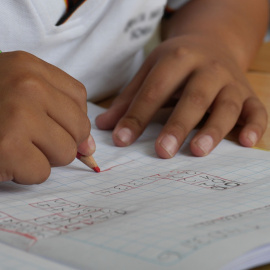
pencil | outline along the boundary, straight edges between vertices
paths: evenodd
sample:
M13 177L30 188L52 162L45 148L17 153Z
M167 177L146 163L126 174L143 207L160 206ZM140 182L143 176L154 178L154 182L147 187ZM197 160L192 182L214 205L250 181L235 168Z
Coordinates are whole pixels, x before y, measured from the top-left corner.
M95 172L99 173L100 171L100 169L96 162L92 156L85 156L77 152L77 154L76 158L78 159L90 168L94 170Z

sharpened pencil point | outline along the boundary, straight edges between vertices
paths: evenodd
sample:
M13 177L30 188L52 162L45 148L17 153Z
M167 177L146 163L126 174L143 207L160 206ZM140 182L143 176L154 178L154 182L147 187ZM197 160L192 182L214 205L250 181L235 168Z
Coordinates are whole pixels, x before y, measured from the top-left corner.
M79 153L77 153L76 157L82 162L90 168L94 170L94 171L98 173L100 172L100 168L98 166L96 162L92 156L85 156Z
M98 167L94 167L93 170L98 173L100 172L100 168L97 166Z

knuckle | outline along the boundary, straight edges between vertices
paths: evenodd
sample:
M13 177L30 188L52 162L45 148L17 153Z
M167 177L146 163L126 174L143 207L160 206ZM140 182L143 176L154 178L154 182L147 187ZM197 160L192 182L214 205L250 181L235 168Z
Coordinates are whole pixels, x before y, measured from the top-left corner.
M12 60L15 60L14 63L25 63L26 60L32 59L36 58L33 55L25 51L18 50L16 51L12 51L14 52L10 53L10 58L11 56Z
M38 91L36 90L40 89L41 83L41 81L36 77L32 75L24 74L23 75L23 76L18 77L16 81L15 82L16 85L22 92L23 90L23 94L31 93L32 95L32 91Z
M46 87L45 86L42 80L36 76L32 74L26 73L21 73L16 76L12 81L12 87L13 91L15 91L16 95L21 97L36 98L43 99L41 98L46 98L45 96L47 92L48 88Z
M184 46L179 46L181 47L177 47L174 51L173 56L176 60L180 60L185 57L189 56L190 57L192 55L190 49Z
M223 81L227 81L227 82L236 76L230 71L229 71L227 66L222 62L214 59L215 60L213 60L206 64L204 68L207 73L209 77L209 79L214 80L212 79L217 80L222 79ZM234 83L234 79L233 79L232 84Z
M227 99L222 99L220 102L220 106L224 107L226 110L227 111L231 113L229 114L238 115L239 115L241 111L242 107L239 103L234 100L226 98Z
M211 71L212 73L216 74L220 74L224 72L225 71L225 67L224 67L223 63L219 62L221 61L216 60L212 60L208 65L208 67Z
M158 99L158 94L157 94L160 88L161 90L162 86L162 83L153 83L150 85L145 87L145 91L142 93L142 97L145 103L150 104L155 103Z
M133 126L135 129L142 130L144 129L146 125L141 119L137 117L132 115L129 115L125 117L124 121L124 123L125 121L124 126Z
M176 119L175 120L171 120L167 125L167 129L171 129L173 131L167 132L169 133L178 135L175 137L179 137L180 134L184 134L185 137L188 133L188 130L186 126L180 121Z
M42 61L41 60L30 54L26 52L22 51L15 51L10 54L12 65L11 63L10 69L16 70L7 78L11 91L21 98L26 97L32 96L31 97L37 96L39 97L41 93L46 92L44 91L50 87L46 87L45 82L38 74L41 66L39 62Z
M208 102L208 98L207 94L203 91L198 91L192 90L194 91L190 91L187 93L187 97L190 103L197 107L199 109L204 109L209 106Z

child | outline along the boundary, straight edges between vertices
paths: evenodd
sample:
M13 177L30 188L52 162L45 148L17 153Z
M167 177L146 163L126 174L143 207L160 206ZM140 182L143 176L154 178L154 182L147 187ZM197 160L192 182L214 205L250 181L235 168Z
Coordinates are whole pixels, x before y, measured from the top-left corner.
M169 119L156 140L156 152L162 158L170 158L174 156L188 134L207 112L211 112L209 118L192 140L190 146L194 155L201 156L208 155L237 122L243 125L239 138L241 145L249 147L255 145L262 135L266 127L267 117L265 109L250 87L244 74L263 39L268 24L268 0L193 0L187 1L167 0L77 0L73 1L53 0L5 0L0 3L2 8L0 31L1 35L0 76L0 181L12 180L24 184L40 183L48 178L51 166L60 166L68 164L75 158L77 151L84 155L91 155L95 150L95 144L90 134L90 124L87 117L86 100L96 101L117 92L124 87L123 91L115 100L109 110L95 119L97 126L102 129L113 129L113 140L117 146L127 146L134 142L140 135L159 108L172 99L176 101L175 107ZM162 23L162 34L163 42L151 53L142 66L142 50L163 15L166 3L170 9Z

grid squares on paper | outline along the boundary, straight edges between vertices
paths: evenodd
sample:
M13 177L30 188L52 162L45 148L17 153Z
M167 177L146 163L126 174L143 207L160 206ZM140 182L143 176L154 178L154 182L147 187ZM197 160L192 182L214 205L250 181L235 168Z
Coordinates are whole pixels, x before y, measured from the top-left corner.
M190 237L192 234L192 228L187 231L184 229L178 231L185 236L180 242L176 237L174 232L166 231L168 233L160 235L158 230L152 230L152 234L150 233L138 237L138 235L131 236L123 235L120 227L118 236L114 232L114 236L110 239L110 234L103 235L103 240L108 239L102 243L104 244L99 243L98 246L112 251L155 263L167 265L175 264L176 263L183 258L189 255L200 247L205 245L209 242L218 241L224 236L218 234L222 227L218 226L212 230L208 228L202 230L200 227L198 229L194 229L194 238ZM243 233L251 231L255 229L252 221L244 219L237 222L229 223L225 220L224 228L224 232L228 233L232 236L236 233ZM265 226L270 226L270 218L263 214L263 218L266 222ZM94 244L98 244L85 239L81 240L89 245ZM122 244L119 245L111 245L116 239ZM257 214L255 212L254 216L257 220L263 213ZM208 237L209 238L203 243L204 239ZM224 237L228 237L229 235Z
M131 256L154 263L168 265L176 263L193 252L195 244L200 247L196 241L209 237L208 232L217 233L215 228L207 230L200 228L191 228L192 224L202 221L227 216L256 207L261 207L266 204L270 204L270 196L264 187L249 188L254 181L270 175L269 160L256 159L240 156L225 156L217 153L202 159L186 156L178 156L173 160L160 160L155 157L153 145L144 143L144 149L149 155L145 157L140 148L132 147L128 149L110 149L104 142L110 139L102 137L100 141L104 140L96 155L97 159L102 160L102 168L111 170L96 174L90 171L77 161L67 167L54 169L51 177L47 182L33 189L17 188L23 192L10 195L13 201L18 199L19 204L12 204L10 200L5 203L6 197L0 197L0 209L16 216L20 214L29 218L36 218L41 214L29 207L29 202L36 201L39 196L46 198L50 196L88 205L108 206L112 205L114 209L127 209L127 217L121 217L123 222L108 223L108 230L99 229L93 224L87 237L82 238L78 235L66 233L65 237L93 246L97 246L114 252ZM162 174L180 168L184 170L191 170L225 179L232 181L238 181L244 184L230 192L216 191L204 188L200 186L169 179L163 179L120 192L108 197L102 197L94 192L119 185L127 185L128 182L140 180L158 173ZM245 226L246 230L239 233L244 233L251 230L252 224L249 219ZM233 231L237 229L235 225L227 223L227 229ZM15 184L6 184L5 187L12 189ZM265 224L270 224L269 218L264 218ZM237 206L231 203L237 199ZM216 239L210 241L219 241L218 236ZM97 136L97 146L99 141Z

